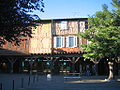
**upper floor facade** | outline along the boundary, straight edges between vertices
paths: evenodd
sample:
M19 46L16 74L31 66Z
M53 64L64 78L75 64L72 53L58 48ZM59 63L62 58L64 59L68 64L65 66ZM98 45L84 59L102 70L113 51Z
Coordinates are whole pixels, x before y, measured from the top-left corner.
M88 28L88 25L87 18L73 18L71 19L58 19L46 20L42 20L37 22L37 27L32 29L33 35L32 33L33 38L31 38L30 51L30 53L50 53L67 52L79 52L81 49L80 45L84 43L87 43L87 41L82 39L83 38L78 37L78 33L83 31Z
M36 21L36 27L32 27L32 38L27 37L27 38L21 41L20 46L15 45L9 42L7 42L4 46L3 44L3 48L10 50L16 51L29 54L30 53L34 54L49 53L69 52L80 52L81 50L80 44L87 43L87 41L82 39L83 38L78 37L78 33L80 32L84 32L84 30L88 28L88 22L87 18L69 18L67 19L56 19L44 20Z

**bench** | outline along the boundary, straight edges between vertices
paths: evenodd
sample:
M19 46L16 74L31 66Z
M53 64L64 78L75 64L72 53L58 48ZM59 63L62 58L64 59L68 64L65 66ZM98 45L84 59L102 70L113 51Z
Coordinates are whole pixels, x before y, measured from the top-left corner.
M80 77L80 73L64 73L64 78L67 82L67 79L76 79L74 78L79 79L82 77Z

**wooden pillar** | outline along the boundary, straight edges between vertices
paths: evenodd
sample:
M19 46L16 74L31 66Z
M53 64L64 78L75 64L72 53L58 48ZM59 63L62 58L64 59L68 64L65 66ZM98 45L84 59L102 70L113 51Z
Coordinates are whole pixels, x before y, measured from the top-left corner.
M25 59L27 60L25 61L28 61L30 66L30 74L32 74L33 65L35 61L35 58L31 57L29 57Z
M30 74L34 73L32 71L34 62L35 62L34 58L30 58L29 62L30 68Z
M50 65L48 67L50 70L52 74L52 70L54 69L54 64L53 57L46 57L47 60Z
M81 57L74 58L76 57L71 57L73 58L68 58L72 63L72 71L74 74L75 70L75 64L79 59Z
M8 61L9 61L11 66L10 73L13 73L13 69L14 63L15 63L17 59L15 58L10 57L9 59L8 57Z
M23 68L22 62L24 62L22 57L21 59L20 57L19 66L19 73L21 73L22 72L24 67Z
M30 69L30 74L32 74L32 68L34 61L29 61Z
M73 61L72 66L72 71L74 74L75 70L75 57L72 57L72 63Z
M79 71L81 75L82 73L82 65L80 63L79 67Z
M56 58L50 57L46 57L47 61L50 63L49 68L51 71L51 73L54 69L54 64L59 57L54 57Z

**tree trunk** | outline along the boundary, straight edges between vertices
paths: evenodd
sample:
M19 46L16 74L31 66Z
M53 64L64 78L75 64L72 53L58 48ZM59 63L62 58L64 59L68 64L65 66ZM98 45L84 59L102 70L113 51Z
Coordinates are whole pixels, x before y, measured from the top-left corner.
M109 76L107 80L108 81L114 81L113 68L113 62L108 62L109 68Z
M94 61L93 59L94 67L94 69L93 67L96 77L98 74L98 64L100 60L100 59L97 60L96 58Z
M95 76L99 75L98 74L98 63L94 65L93 68Z

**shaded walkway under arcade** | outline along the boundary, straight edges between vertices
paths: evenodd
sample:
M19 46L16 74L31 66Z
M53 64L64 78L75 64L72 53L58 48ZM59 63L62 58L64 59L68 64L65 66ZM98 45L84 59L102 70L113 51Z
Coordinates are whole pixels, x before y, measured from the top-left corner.
M83 56L83 52L77 52L71 53L63 52L59 53L45 54L26 54L19 52L12 51L3 49L1 49L0 52L0 72L3 73L35 73L44 74L48 73L59 74L64 74L64 72L77 72L82 74L80 75L107 75L108 73L108 65L106 61L104 61L104 60L97 64L96 66L96 68L94 63L88 60L84 60ZM116 75L118 75L119 65L117 64L115 64L115 67L117 67L116 71Z

